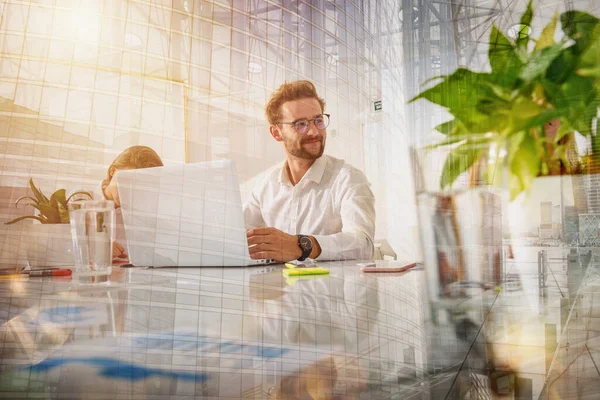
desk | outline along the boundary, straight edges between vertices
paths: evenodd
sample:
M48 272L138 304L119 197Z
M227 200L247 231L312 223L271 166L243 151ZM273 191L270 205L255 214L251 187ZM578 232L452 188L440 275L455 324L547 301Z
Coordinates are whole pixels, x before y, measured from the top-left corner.
M321 263L331 271L329 276L290 280L282 276L282 266L236 268L191 268L169 269L116 268L105 278L39 279L0 282L1 359L0 396L9 397L145 399L171 396L178 399L287 398L392 399L457 398L480 393L521 393L524 398L539 398L557 343L548 348L548 333L557 341L562 336L559 328L566 309L571 310L568 282L561 281L560 270L567 265L565 260L556 270L542 301L537 283L537 264L506 264L506 282L499 288L472 294L469 298L453 299L442 305L428 302L424 270L418 269L398 274L362 274L353 262Z

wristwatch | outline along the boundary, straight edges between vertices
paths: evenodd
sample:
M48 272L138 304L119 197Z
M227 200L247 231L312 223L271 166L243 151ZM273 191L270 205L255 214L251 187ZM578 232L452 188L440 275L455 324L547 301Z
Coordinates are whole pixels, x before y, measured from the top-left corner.
M302 253L301 257L296 260L300 261L304 261L307 257L308 258L312 251L313 246L312 241L309 236L305 235L297 235L298 239L298 245L302 251Z

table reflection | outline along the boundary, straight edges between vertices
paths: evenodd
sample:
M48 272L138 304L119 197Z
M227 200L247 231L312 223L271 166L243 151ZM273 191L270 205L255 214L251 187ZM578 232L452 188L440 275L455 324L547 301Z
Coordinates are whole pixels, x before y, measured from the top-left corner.
M145 398L156 396L294 399L410 398L461 398L473 396L537 398L541 392L570 306L577 295L576 280L584 280L586 260L571 265L564 254L557 254L558 262L546 256L546 287L540 287L536 264L506 263L506 279L497 288L482 288L446 302L428 300L426 275L422 268L403 273L361 274L355 263L323 263L331 274L292 280L283 276L281 266L237 268L167 269L113 268L110 277L74 277L69 280L40 279L23 282L0 282L2 305L2 360L0 392L49 395Z

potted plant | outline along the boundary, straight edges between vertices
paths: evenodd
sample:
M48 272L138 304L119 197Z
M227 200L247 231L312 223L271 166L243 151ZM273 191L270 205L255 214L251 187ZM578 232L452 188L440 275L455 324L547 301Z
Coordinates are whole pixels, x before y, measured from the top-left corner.
M56 190L48 199L35 185L30 178L29 183L33 196L25 196L18 199L15 203L16 207L23 201L28 201L27 205L33 206L38 211L38 215L28 215L19 217L5 224L10 225L24 220L31 219L39 222L23 226L20 243L24 244L27 263L33 267L68 265L73 263L73 251L69 215L67 204L76 196L83 196L91 199L89 192L79 191L72 194L67 198L65 189Z
M491 30L488 55L491 72L479 72L461 67L450 75L433 78L438 81L434 86L423 91L411 100L426 99L447 109L454 118L436 127L446 137L430 147L444 147L449 151L440 177L440 190L449 190L459 176L469 170L478 170L486 183L493 184L492 163L482 162L484 156L489 156L484 146L505 149L505 164L508 170L508 185L511 201L517 200L520 209L541 214L539 196L531 195L538 191L547 191L554 185L563 195L560 205L563 213L560 220L564 231L566 220L565 209L570 203L580 215L587 212L580 196L585 197L585 181L580 177L575 185L572 176L596 171L600 165L600 138L594 125L600 103L600 22L594 15L579 11L568 11L553 17L536 39L529 35L533 15L532 0L520 20L521 31L513 38L506 37L495 25ZM577 152L575 131L591 141L591 149L584 163ZM563 34L559 41L555 41L555 34L559 21ZM539 203L531 205L536 211L524 204L533 197ZM538 234L542 235L542 221Z

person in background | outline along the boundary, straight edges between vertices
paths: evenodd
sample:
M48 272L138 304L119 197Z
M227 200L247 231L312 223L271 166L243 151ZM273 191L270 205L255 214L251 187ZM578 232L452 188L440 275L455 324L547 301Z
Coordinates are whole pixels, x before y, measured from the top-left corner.
M277 141L283 144L286 160L269 171L264 178L254 189L244 207L249 252L252 259L274 259L280 262L296 260L303 261L307 258L322 260L372 259L374 250L373 241L375 230L375 199L365 174L339 159L324 154L330 115L325 113L325 101L317 95L315 86L310 81L296 81L282 84L272 95L266 107L266 115L270 125L270 134Z
M108 200L114 200L116 209L120 207L120 202L116 182L112 181L114 174L120 170L129 170L163 166L162 160L154 150L146 146L133 146L126 149L118 155L108 168L108 173L107 178L103 180L101 184L94 192L94 197L98 198L100 193Z
M107 176L94 191L93 195L95 199L99 199L103 198L114 201L116 208L120 208L120 201L116 182L112 180L115 173L120 170L125 170L146 168L163 166L163 162L157 153L149 147L145 146L133 146L126 149L116 157L109 167ZM124 259L128 257L124 248L119 242L123 243L125 239L123 229L117 229L117 239L114 243L113 248L113 258ZM117 211L117 227L122 226L121 216Z

